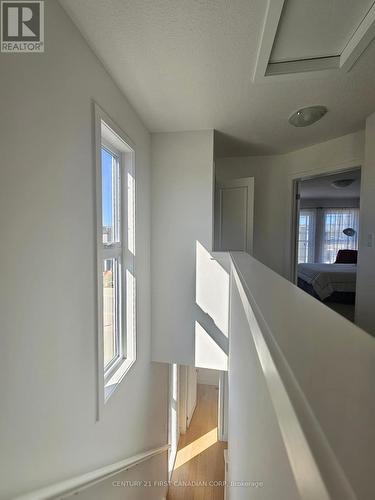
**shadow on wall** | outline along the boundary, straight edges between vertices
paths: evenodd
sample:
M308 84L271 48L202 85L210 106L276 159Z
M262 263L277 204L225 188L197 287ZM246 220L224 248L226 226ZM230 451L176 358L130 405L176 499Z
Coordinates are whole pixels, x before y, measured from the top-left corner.
M229 267L229 254L223 253L213 255L197 240L196 245L196 273L195 350L195 366L200 367L226 371L228 362L228 350L229 346L228 335L229 311L229 271L224 268L225 264Z

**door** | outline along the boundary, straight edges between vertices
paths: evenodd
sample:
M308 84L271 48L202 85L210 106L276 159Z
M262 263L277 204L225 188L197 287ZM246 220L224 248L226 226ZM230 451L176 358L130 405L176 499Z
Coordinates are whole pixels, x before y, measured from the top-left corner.
M169 407L168 430L168 439L170 446L168 457L168 466L169 480L171 477L176 456L179 436L179 418L178 414L179 394L179 370L177 364L172 364L169 368Z
M244 251L252 254L253 240L253 219L254 197L254 177L245 178L216 182L215 219L215 251Z
M179 430L181 434L185 434L190 424L197 402L197 371L195 367L189 366L180 366L179 385Z
M194 412L196 407L197 399L197 371L195 367L188 366L187 389L187 428L189 427Z

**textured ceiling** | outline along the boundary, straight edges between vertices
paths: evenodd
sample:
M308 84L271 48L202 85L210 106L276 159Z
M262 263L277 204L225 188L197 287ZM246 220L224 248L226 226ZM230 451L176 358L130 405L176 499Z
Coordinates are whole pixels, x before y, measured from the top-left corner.
M231 156L286 152L330 139L363 128L365 117L375 110L375 42L370 46L350 73L342 73L316 78L311 76L280 82L252 83L252 77L267 4L266 0L59 0L114 79L135 108L151 132L192 130L214 128L220 131L216 138L218 156ZM291 127L287 121L289 115L299 107L320 104L328 107L329 113L319 122L305 129ZM303 42L296 38L295 44Z

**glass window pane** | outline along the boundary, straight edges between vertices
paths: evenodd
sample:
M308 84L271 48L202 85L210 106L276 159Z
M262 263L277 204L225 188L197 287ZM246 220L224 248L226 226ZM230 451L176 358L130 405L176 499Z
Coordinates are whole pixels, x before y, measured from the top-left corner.
M119 302L119 265L117 259L111 258L113 259L105 259L103 267L103 326L104 348L104 366L107 367L115 359L119 356L120 348L119 315L120 311Z
M305 210L300 210L299 224L298 247L298 263L309 263L314 262L315 232L315 212L312 210Z
M101 153L102 177L102 215L103 237L103 245L109 245L120 241L120 177L119 161L117 157L104 148L102 148Z
M322 247L322 261L325 263L331 263L335 262L339 250L344 249L358 249L359 212L359 209L355 208L340 208L338 209L326 209L324 212L324 229ZM348 228L354 229L354 234L351 236L345 235L344 230Z

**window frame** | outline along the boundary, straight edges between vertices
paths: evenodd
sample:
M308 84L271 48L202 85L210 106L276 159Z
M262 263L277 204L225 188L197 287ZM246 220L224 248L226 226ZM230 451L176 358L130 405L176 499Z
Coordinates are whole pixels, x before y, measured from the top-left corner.
M116 183L116 191L118 190L117 196L119 197L119 215L115 211L114 218L114 227L118 226L114 233L115 237L117 232L119 236L119 241L107 245L103 243L101 251L102 255L101 261L103 266L104 261L112 259L117 263L117 279L116 286L119 299L120 315L120 321L118 326L119 330L117 342L118 348L118 352L107 365L104 365L104 377L105 383L111 378L118 368L118 367L126 358L126 332L124 326L125 321L124 312L124 304L127 296L123 297L122 287L123 283L122 261L123 253L123 230L122 226L124 210L123 181L122 169L123 165L121 152L114 147L102 138L101 145L101 153L103 149L115 159L117 163L118 174L118 180Z
M97 290L96 298L97 320L97 380L98 392L97 419L98 421L105 405L136 360L136 309L135 247L135 148L133 142L128 137L98 105L94 102L95 142L96 213L96 268ZM117 262L118 278L116 286L119 299L120 314L118 354L104 367L103 278L104 263L105 259L112 259ZM117 219L119 239L108 245L103 242L102 197L102 148L118 160L118 186L120 199L119 214L112 215Z
M297 263L315 263L316 230L317 220L316 208L300 208L298 217L297 248ZM301 222L301 216L306 216L309 220L307 227L307 240L300 240ZM307 261L300 261L300 255L299 248L301 241L307 243L307 247L305 251L308 259ZM309 261L309 256L311 258Z
M334 263L340 246L343 244L345 249L358 250L359 246L360 220L360 207L326 207L322 209L322 225L320 239L320 259L322 263ZM350 215L352 211L353 215L353 222L357 223L350 226L354 228L357 234L352 242L349 237L342 238L340 230L339 234L342 240L346 239L346 242L334 242L334 245L337 246L336 252L331 262L327 262L327 259L324 259L325 253L330 251L324 247L329 245L326 240L327 216L332 216L341 218L344 214ZM331 231L332 234L337 231ZM328 225L332 226L332 222Z

